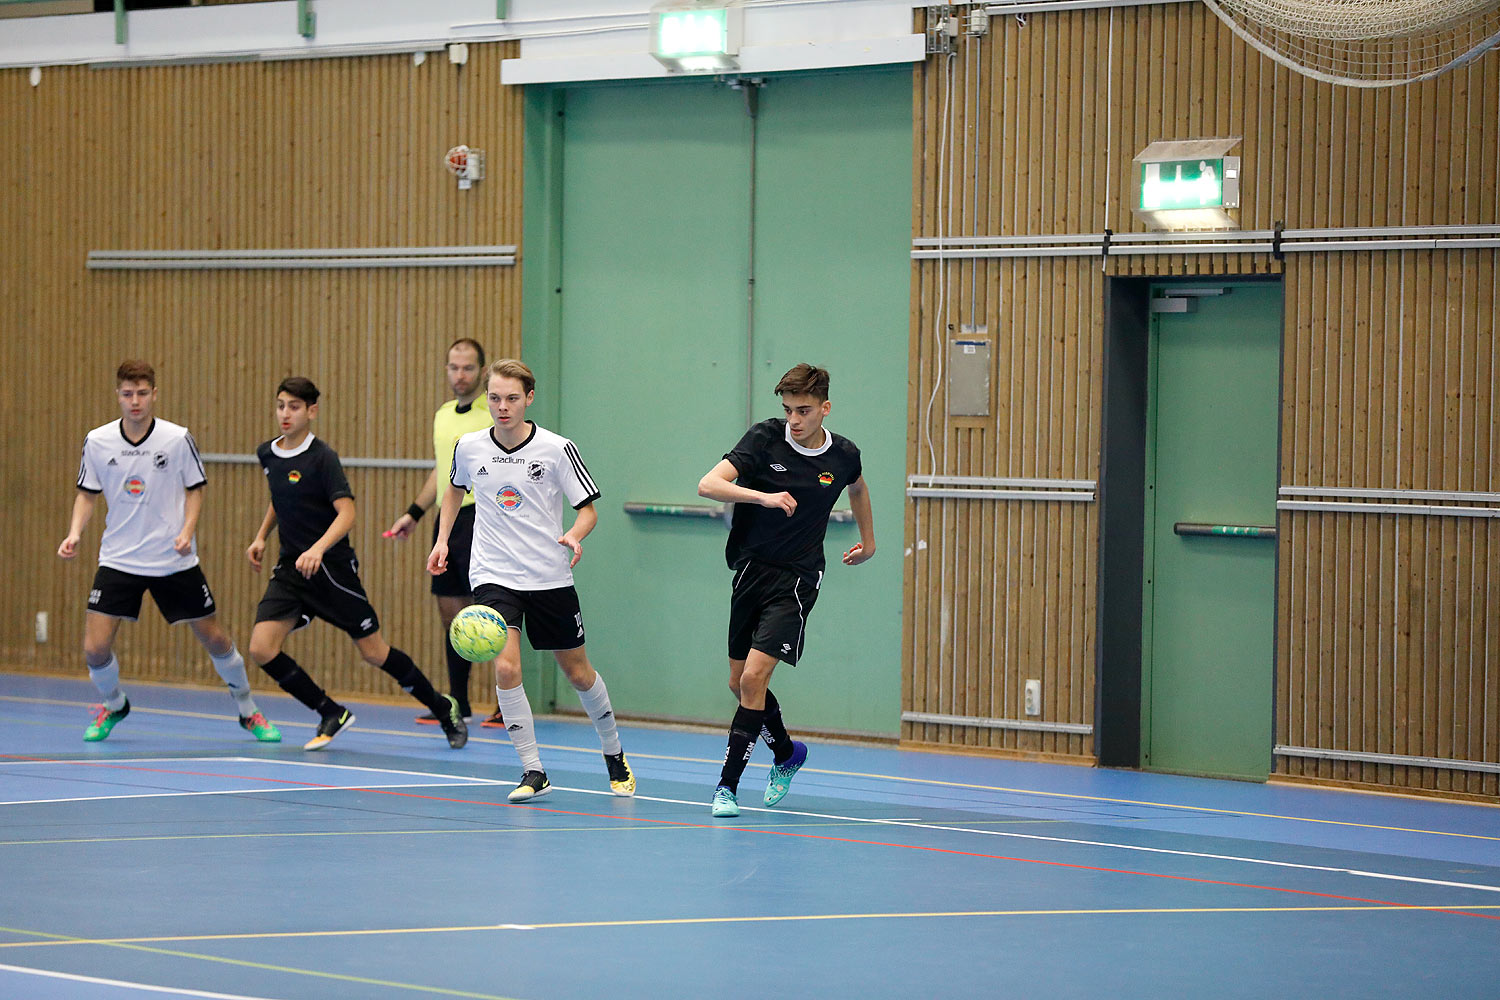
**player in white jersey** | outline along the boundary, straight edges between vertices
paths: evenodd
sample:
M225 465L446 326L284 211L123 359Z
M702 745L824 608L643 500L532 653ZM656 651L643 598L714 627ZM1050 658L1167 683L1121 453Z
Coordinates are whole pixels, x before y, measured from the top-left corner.
M193 438L186 428L153 416L157 395L154 369L144 361L126 361L118 368L116 395L122 417L89 432L85 440L69 532L56 551L61 558L73 559L100 495L106 497L107 513L84 629L84 654L90 677L104 698L84 736L87 741L104 740L131 708L119 684L119 664L111 649L121 621L138 619L143 594L148 591L168 623L187 622L236 702L240 725L262 742L278 742L281 734L259 711L252 697L242 655L217 621L214 598L199 565L194 537L206 478Z
M524 772L508 799L521 802L547 793L551 788L537 748L532 712L523 687L518 639L523 625L533 649L550 650L579 697L599 735L613 793L624 796L634 795L636 783L622 749L607 689L587 657L581 610L571 574L582 554L582 541L598 523L593 503L600 495L574 443L525 419L525 412L534 399L535 377L521 361L506 359L494 362L486 372L486 399L494 426L463 435L455 446L449 484L441 501L438 535L426 567L435 576L446 571L450 534L467 490L474 492L476 509L469 575L475 601L500 613L513 634L494 663L500 709ZM578 512L571 527L563 531L564 500Z

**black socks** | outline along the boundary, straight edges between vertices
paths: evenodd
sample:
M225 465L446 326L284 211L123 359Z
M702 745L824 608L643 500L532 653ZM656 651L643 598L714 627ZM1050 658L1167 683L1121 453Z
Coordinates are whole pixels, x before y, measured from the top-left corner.
M308 676L292 658L282 652L261 667L284 691L321 716L335 714L339 706L328 697L322 688Z
M793 742L784 725L779 705L772 692L768 688L766 695L763 726L760 734L772 752L776 763L783 763L790 758L793 752Z
M737 710L731 724L725 758L719 784L737 794L738 782L741 777L763 727L766 711L754 710L741 706Z
M469 682L472 664L457 653L445 638L444 646L449 685L449 691L458 703L461 716L468 716L472 714L468 698Z
M426 706L440 718L446 718L449 708L447 699L437 693L425 676L407 654L395 647L391 647L387 659L380 665L380 669L395 679L402 689Z

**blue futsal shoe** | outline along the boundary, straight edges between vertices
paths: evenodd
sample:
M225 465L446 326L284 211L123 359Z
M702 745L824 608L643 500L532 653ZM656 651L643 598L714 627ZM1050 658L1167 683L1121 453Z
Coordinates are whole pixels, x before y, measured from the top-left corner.
M764 805L773 807L787 794L793 777L807 760L807 749L805 744L799 741L793 741L793 752L784 764L772 764L764 797Z
M740 810L735 792L724 786L719 786L714 793L712 804L712 815L717 818L730 817L736 817L740 814Z

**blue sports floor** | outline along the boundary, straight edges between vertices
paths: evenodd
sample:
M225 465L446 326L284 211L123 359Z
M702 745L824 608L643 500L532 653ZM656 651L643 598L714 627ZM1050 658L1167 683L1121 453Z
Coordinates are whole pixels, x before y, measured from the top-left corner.
M412 724L418 706L355 705L358 723L321 753L301 751L315 720L287 697L257 693L285 742L260 745L236 726L227 694L126 682L133 711L102 744L81 741L95 694L87 682L0 674L0 998L249 997L253 998L578 997L1500 997L1500 808L1412 798L1133 773L817 742L781 806L759 808L769 755L762 745L741 786L742 816L714 821L707 808L723 751L723 734L624 726L621 735L640 784L634 800L610 796L593 728L570 720L539 720L542 753L556 791L531 806L506 802L520 770L503 731L474 728L468 748L451 752L436 729Z

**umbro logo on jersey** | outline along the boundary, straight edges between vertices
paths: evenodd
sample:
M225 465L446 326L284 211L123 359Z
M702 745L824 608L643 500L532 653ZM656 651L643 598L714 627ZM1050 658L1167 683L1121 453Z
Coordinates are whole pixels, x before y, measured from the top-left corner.
M771 469L778 472L785 472L787 471L785 467L781 465L773 462L770 466Z
M115 458L111 457L106 465L111 466L117 466L118 464Z
M487 476L488 474L487 468L484 466L480 466L475 476Z
M361 621L360 626L361 629L365 629L371 627L373 623L373 619L368 617Z
M781 648L781 653L790 653L791 647L789 643L784 643Z

